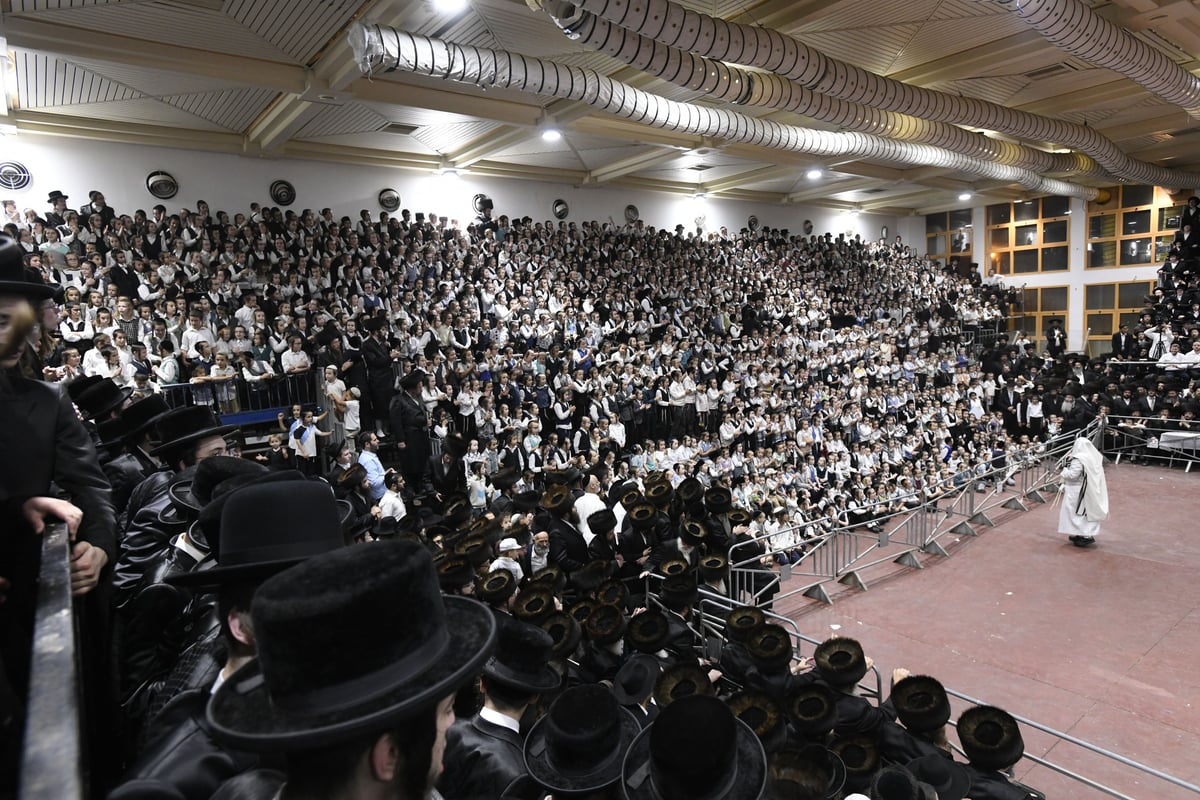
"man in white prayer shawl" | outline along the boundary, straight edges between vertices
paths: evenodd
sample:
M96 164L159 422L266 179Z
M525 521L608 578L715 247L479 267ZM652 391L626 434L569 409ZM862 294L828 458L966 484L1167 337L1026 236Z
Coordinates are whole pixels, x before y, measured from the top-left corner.
M1103 464L1103 457L1088 438L1078 437L1075 442L1062 470L1063 488L1063 500L1059 518L1059 532L1068 535L1071 542L1078 547L1086 547L1094 544L1096 535L1100 532L1100 523L1108 518L1108 496Z

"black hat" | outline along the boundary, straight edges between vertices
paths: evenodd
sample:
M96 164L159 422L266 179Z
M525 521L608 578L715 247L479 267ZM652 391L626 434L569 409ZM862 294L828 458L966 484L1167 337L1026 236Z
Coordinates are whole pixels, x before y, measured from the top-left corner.
M793 647L791 637L782 626L771 623L764 623L753 630L746 639L747 650L758 667L765 670L776 671L787 669L793 657Z
M66 391L72 402L75 402L84 392L103 381L108 379L98 375L93 375L89 376L82 376L66 384Z
M219 530L218 563L211 569L188 572L167 579L175 585L194 586L217 586L240 582L256 582L314 556L330 552L344 546L340 513L330 486L314 481L275 482L243 487L233 492L224 500ZM263 509L271 509L271 513L263 514Z
M196 514L211 500L214 488L225 480L243 475L253 477L268 473L267 468L256 462L241 458L228 456L214 456L199 462L194 470L190 471L170 483L167 493L175 507Z
M597 645L607 645L619 641L624 635L626 628L626 620L622 610L614 606L604 605L598 605L582 624L589 639Z
M121 410L119 417L126 425L125 438L132 438L141 434L152 425L157 417L169 411L170 407L161 395L153 394L138 400Z
M552 657L558 659L567 658L574 653L582 639L582 629L580 623L569 614L561 611L555 611L543 619L540 624L541 628L549 634L553 642L551 653Z
M520 513L527 513L533 511L539 507L541 497L541 493L535 490L528 490L514 494L513 499L514 510Z
M75 399L75 404L84 415L89 418L96 418L120 408L133 392L133 387L120 387L110 379L104 379L87 389Z
M650 655L639 653L629 658L616 673L613 683L612 691L621 705L639 705L651 695L661 671L660 665L657 659Z
M843 762L846 772L845 788L850 791L858 791L868 787L873 776L880 766L881 760L879 749L875 737L868 734L860 734L850 737L834 739L828 746L829 750Z
M922 800L923 792L916 778L906 768L889 766L880 770L873 779L871 789L871 797L875 800Z
M725 487L718 486L708 489L704 494L705 505L709 513L716 514L727 513L732 507L732 495L729 489Z
M665 509L670 505L674 491L669 481L660 481L649 484L646 488L645 493L646 498L656 507L660 509Z
M589 562L582 567L570 574L570 581L581 594L588 594L595 591L599 586L612 576L615 570L614 563L605 559L598 559Z
M785 708L793 727L800 736L809 741L822 741L833 729L837 721L837 696L831 689L817 682L813 682L789 693L785 700Z
M726 618L725 627L725 635L730 641L739 642L745 642L751 632L757 627L765 623L766 616L762 609L755 606L741 606L731 610Z
M566 588L566 575L560 567L555 564L549 564L534 573L529 579L531 583L541 585L553 594L558 595Z
M846 767L837 756L824 747L817 745L796 746L787 745L771 757L768 797L792 797L797 796L831 798L840 797L846 778Z
M127 433L127 425L122 418L118 417L104 420L96 425L96 434L98 441L98 446L102 448L110 448L122 444Z
M537 626L514 620L500 626L496 648L492 657L483 667L483 675L489 680L509 688L534 694L551 691L558 688L562 678L549 664L553 642L549 634Z
M430 554L417 542L401 540L339 549L322 558L312 559L267 580L256 592L252 612L259 656L226 680L209 701L207 717L216 735L236 747L253 750L304 750L388 729L398 721L428 708L470 680L495 647L496 618L484 605L466 598L440 596Z
M436 568L437 580L442 590L448 592L456 592L461 591L463 587L474 582L475 578L475 571L467 559L449 555L437 563Z
M0 295L19 295L33 302L39 302L54 296L55 288L46 284L33 272L26 270L24 262L24 251L17 242L8 235L0 234Z
M419 369L414 369L403 376L399 381L399 386L405 390L411 390L419 386L424 383L426 377L426 373Z
M733 508L728 513L728 521L733 528L741 525L748 525L752 519L750 515L746 510L738 508Z
M971 764L981 770L1005 770L1017 763L1024 754L1024 744L1017 722L1009 713L999 708L990 706L976 706L965 711L960 715L957 726L958 734L964 753Z
M622 769L623 790L627 800L688 800L699 797L711 800L756 800L762 796L766 783L767 766L766 755L758 739L747 725L736 718L730 709L714 697L693 696L682 699L663 709L653 723L641 732L630 747Z
M689 506L695 502L702 499L705 493L703 485L696 477L688 477L679 483L675 491L676 496L682 501L684 505Z
M612 509L605 507L589 515L586 520L590 532L595 535L604 536L616 528L616 517Z
M897 682L892 689L891 698L901 723L910 731L921 733L933 731L945 725L951 717L951 708L949 699L943 685L932 677L920 675L910 675Z
M220 563L221 523L225 503L234 491L253 484L292 481L304 481L308 479L298 470L280 470L256 474L250 473L241 474L228 478L212 487L209 500L200 510L193 525L187 532L191 541L208 550L214 562ZM344 501L336 501L342 516L342 526L352 511ZM195 473L195 468L190 468L179 475L190 476ZM175 508L173 504L167 508L173 512Z
M719 554L712 554L701 559L698 566L701 579L705 581L709 581L722 580L728 576L730 568L728 558Z
M627 509L628 518L632 527L638 530L645 530L653 527L657 514L655 506L647 501L643 500Z
M492 556L492 548L485 537L480 535L468 535L454 546L455 554L467 559L474 568L482 567Z
M239 429L233 425L222 425L212 409L206 406L184 406L158 416L155 420L156 437L161 444L149 453L154 456L175 453L204 439L212 437L222 437Z
M786 726L783 712L776 701L761 691L753 690L743 690L728 697L725 701L737 718L749 726L759 739L767 753L774 753L786 742Z
M698 590L694 574L687 574L668 577L664 580L660 589L659 598L663 605L673 611L681 611L695 602L698 596Z
M833 637L823 642L815 649L813 657L817 671L834 688L847 688L855 685L865 676L868 669L864 653L860 643L853 639L838 637Z
M653 654L665 648L670 638L670 631L668 619L663 612L652 609L647 610L632 616L628 624L626 634L626 640L632 649L640 653Z
M678 699L696 694L710 696L715 695L715 690L707 671L694 662L681 662L666 668L658 678L654 691L654 701L659 706L665 708Z
M708 535L707 529L697 521L693 520L687 520L683 522L680 531L680 539L685 543L694 547L701 546L705 541Z
M548 588L535 585L523 590L518 596L512 609L513 616L520 620L535 624L539 624L556 610L554 596Z
M567 509L571 507L572 496L571 491L566 485L556 484L547 489L542 496L540 502L540 508L560 516L565 513Z
M491 476L489 480L493 487L500 490L505 490L509 489L519 480L520 476L517 470L505 468L498 471Z
M60 199L65 201L69 199L69 196L56 189L49 193L47 202L52 204Z
M476 596L482 601L492 606L508 600L516 591L517 583L513 574L509 569L499 568L490 572L478 582L476 589Z
M936 791L938 800L963 800L970 788L971 781L969 771L962 765L941 755L935 754L914 759L904 766L919 781L930 786Z
M665 577L670 577L686 575L691 569L689 562L685 559L681 558L673 558L662 562L658 567L658 571Z
M612 692L602 686L593 684L572 687L557 698L546 715L534 725L527 736L524 749L525 765L530 775L544 788L555 794L593 792L613 784L621 778L622 760L640 729L637 720L629 711L620 707Z
M611 605L624 608L629 598L629 589L625 582L616 578L611 578L600 585L595 592L596 600L602 604Z
M574 603L568 608L567 613L582 626L586 625L587 621L594 612L601 604L594 600L589 598L585 598Z
M363 324L364 329L372 333L381 330L389 324L386 318L379 316L368 318Z
M442 444L443 452L448 454L454 458L460 458L468 451L468 445L460 433L455 432L448 435L443 439Z

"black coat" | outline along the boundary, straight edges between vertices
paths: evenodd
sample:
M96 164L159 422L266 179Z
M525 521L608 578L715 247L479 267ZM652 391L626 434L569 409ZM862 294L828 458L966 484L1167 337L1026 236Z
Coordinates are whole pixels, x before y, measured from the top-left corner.
M587 543L581 533L571 524L560 518L553 518L549 528L549 560L560 567L564 572L569 573L579 569L590 560Z
M447 732L444 762L445 767L438 789L446 800L470 800L499 797L510 783L525 772L522 737L509 729L486 720L476 714L473 718L456 722Z
M149 744L125 774L125 780L144 779L156 780L174 787L186 800L208 800L223 782L257 765L258 759L254 755L227 749L215 740L208 726L205 711L210 695L209 686L180 693L162 710L148 739ZM119 786L108 795L108 800L123 800L127 797L143 797Z
M1022 784L1008 779L999 772L981 771L967 764L967 769L971 776L971 785L968 795L973 800L1045 800L1045 795Z
M120 544L120 555L116 562L113 581L115 604L119 607L128 602L136 591L144 575L165 556L174 537L184 532L189 525L189 520L175 512L168 493L169 484L177 477L186 477L194 467L177 474L167 470L153 473L134 489L126 510L128 520Z
M389 414L392 435L397 445L403 443L404 447L400 451L401 471L406 474L423 471L426 463L432 454L429 432L429 422L423 405L406 392L400 392L392 398Z

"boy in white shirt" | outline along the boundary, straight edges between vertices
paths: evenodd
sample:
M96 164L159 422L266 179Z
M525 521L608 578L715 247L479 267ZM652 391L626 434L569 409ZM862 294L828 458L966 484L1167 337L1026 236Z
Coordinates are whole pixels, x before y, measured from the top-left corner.
M350 387L344 395L343 424L346 442L353 451L357 452L356 441L361 429L361 404L360 400L361 390L357 387Z

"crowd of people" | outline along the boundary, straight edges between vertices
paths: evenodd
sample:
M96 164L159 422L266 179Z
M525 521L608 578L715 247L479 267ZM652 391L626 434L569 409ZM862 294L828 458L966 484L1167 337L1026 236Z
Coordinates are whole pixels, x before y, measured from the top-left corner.
M266 208L117 214L97 191L77 214L56 191L46 212L11 221L2 255L7 399L50 393L48 429L4 433L38 436L54 481L85 511L72 569L98 635L84 644L97 779L114 797L423 797L435 782L447 799L509 797L876 797L973 797L1037 797L1005 774L1022 755L1016 722L997 708L972 709L958 723L969 765L954 762L943 733L950 707L933 680L920 682L924 716L905 713L896 695L916 679L897 674L891 702L875 706L854 689L870 666L857 642L834 638L804 661L767 613L778 579L770 564L801 559L809 541L839 527L879 528L889 516L985 481L1003 486L1039 441L1118 411L1118 398L1161 398L1174 424L1189 425L1195 382L1167 364L1117 357L1094 361L1007 339L1005 321L1017 297L973 274L927 261L902 244L773 229L707 232L482 216L465 226L430 213L349 217ZM72 512L51 503L45 475L5 474L6 510L28 530ZM260 451L227 420L265 390L282 409ZM32 606L29 537L24 538L3 615L14 632ZM1141 342L1160 343L1174 305L1149 298ZM729 584L731 549L754 574L753 608ZM6 649L5 670L19 697L28 675Z

